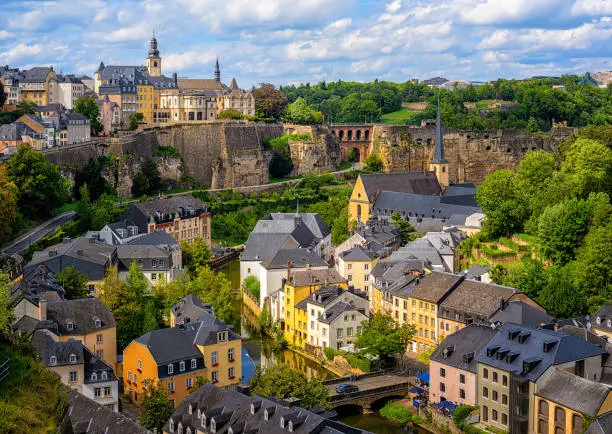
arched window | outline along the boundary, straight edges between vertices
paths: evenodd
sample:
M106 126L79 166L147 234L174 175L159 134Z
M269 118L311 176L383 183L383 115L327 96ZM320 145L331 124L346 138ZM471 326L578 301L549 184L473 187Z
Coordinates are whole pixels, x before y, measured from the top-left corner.
M542 416L548 416L549 409L548 404L548 402L543 400L540 400L539 403L538 414Z
M361 130L357 130L356 133L356 140L361 140Z
M101 379L103 380L107 380L108 376L108 375L106 371L103 371L101 374Z
M351 141L353 137L353 133L352 135L353 131L351 130L348 131L348 136L347 136L349 141Z
M91 374L91 381L97 381L97 375L95 372Z
M357 220L360 220L361 218L362 209L361 211L361 205L358 204L357 207Z
M367 130L366 129L365 134L364 136L365 140L369 140L369 130Z
M556 406L558 407L555 407L555 426L563 429L564 430L559 432L564 432L565 430L566 417L566 413L564 409L561 407ZM555 431L557 432L557 428Z

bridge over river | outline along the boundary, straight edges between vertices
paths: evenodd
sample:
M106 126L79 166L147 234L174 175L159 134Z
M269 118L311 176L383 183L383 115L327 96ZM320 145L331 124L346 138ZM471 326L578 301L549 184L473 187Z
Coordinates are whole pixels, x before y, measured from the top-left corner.
M350 382L348 377L324 381L325 386L329 388L330 392L330 403L333 408L338 408L344 406L355 406L361 408L362 412L367 413L371 412L372 408L376 408L379 401L385 401L391 398L404 398L411 387L414 378L404 373L376 372L359 376L350 383L359 387L359 391L351 393L338 394L335 389L337 385Z

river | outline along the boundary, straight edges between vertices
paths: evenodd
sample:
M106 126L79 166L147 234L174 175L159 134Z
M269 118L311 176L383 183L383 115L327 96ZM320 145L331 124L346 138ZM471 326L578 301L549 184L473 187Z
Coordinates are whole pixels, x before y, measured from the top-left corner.
M243 383L247 383L254 374L255 365L259 364L263 369L284 363L307 374L311 378L317 378L322 380L333 378L333 374L315 362L291 350L272 350L269 345L247 322L244 317L240 317L240 301L236 307L238 313L237 317L242 319L239 323L234 324L235 329L243 338L242 361ZM392 422L377 413L365 415L361 414L340 414L338 420L348 425L378 434L405 434L409 432L399 425ZM239 260L227 264L218 271L225 273L230 280L233 288L240 288L240 273ZM418 427L412 429L412 434L428 434L428 432Z

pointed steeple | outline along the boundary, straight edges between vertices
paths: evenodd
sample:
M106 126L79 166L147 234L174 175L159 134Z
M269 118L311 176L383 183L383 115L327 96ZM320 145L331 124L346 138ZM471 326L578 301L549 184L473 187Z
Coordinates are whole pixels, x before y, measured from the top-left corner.
M434 159L430 162L435 163L447 163L444 157L443 138L442 128L441 121L441 113L439 95L438 97L437 110L436 127L436 131L435 148Z
M238 87L237 82L235 78L233 78L230 85L230 89L233 90L239 90L239 85Z
M149 57L159 57L159 55L158 44L155 36L155 32L153 30L153 34L151 39L150 42Z
M215 65L214 78L216 82L220 83L221 81L221 76L219 62L217 57Z
M101 61L99 66L96 72L101 73L105 68L105 66L103 62Z

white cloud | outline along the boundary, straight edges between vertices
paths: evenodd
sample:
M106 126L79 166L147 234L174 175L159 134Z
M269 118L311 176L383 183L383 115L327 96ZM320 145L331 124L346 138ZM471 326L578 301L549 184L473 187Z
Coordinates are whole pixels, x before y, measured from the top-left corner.
M464 22L483 25L490 25L504 23L520 22L529 19L550 14L556 14L562 8L569 8L570 4L572 0L486 0L483 2L473 2L472 7L464 7L461 13L461 17Z
M215 60L216 56L214 53L204 53L200 51L191 51L183 53L173 53L165 55L163 59L163 65L166 71L182 71L192 66L207 64Z
M398 11L401 7L401 0L394 0L393 2L388 4L385 9L386 9L386 11L390 13L394 13Z
M2 30L0 30L0 40L7 39L8 39L12 36L11 35L8 31Z
M351 72L356 73L375 73L381 71L385 65L385 62L381 59L371 61L369 60L363 60L351 63Z
M29 45L22 43L20 43L9 50L2 53L0 53L0 64L9 64L21 61L30 57L38 55L43 52L43 48L40 44Z
M151 26L147 25L143 23L144 24L133 25L129 25L125 27L117 29L105 35L104 40L111 42L126 41L144 41L148 40L151 36Z
M572 7L571 10L572 15L576 16L587 15L597 15L612 14L612 0L577 0Z

